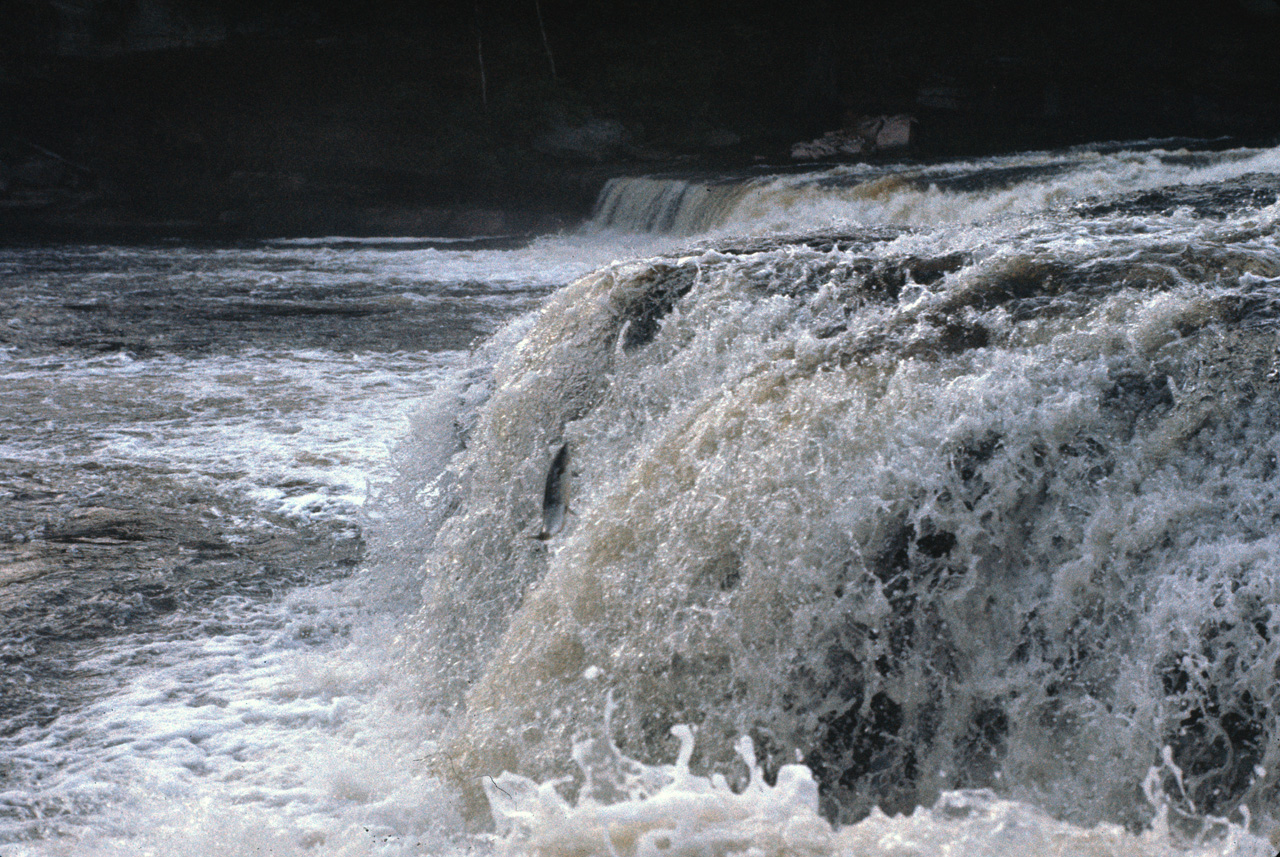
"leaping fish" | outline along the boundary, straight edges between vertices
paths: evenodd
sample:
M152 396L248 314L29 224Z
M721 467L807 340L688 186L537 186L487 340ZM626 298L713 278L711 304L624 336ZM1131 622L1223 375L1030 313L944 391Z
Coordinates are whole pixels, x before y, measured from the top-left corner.
M567 442L560 445L549 468L545 482L542 511L543 530L535 537L542 541L546 541L558 534L563 528L568 510L568 475L567 471L569 446Z

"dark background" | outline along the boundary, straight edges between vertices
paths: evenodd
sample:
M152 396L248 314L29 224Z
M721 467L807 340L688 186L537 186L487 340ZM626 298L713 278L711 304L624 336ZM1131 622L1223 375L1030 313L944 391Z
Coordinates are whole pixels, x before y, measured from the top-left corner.
M787 162L790 147L865 114L909 113L918 119L911 156L923 159L1122 139L1177 136L1224 139L1213 145L1275 144L1280 126L1280 9L1273 0L912 3L632 0L417 0L305 3L287 0L0 0L0 238L199 235L499 233L557 228L585 215L605 177L623 172L742 168Z

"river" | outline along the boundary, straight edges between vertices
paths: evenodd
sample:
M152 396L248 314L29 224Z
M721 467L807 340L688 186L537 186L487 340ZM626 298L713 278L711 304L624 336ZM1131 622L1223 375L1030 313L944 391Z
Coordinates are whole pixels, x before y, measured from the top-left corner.
M928 164L899 163L619 179L604 189L593 221L559 235L486 241L307 239L237 245L31 246L0 249L0 855L821 854L1275 854L1269 837L1280 822L1280 341L1280 149L1195 150L1182 141L1151 141Z

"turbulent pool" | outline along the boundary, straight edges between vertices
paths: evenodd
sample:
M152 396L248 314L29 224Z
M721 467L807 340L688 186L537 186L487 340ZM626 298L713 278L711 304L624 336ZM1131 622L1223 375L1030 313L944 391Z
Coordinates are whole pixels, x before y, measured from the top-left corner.
M1151 142L966 161L614 180L582 229L498 248L464 242L319 240L238 247L26 247L0 251L0 661L0 854L1070 854L1271 854L1280 808L1280 150L1189 151Z

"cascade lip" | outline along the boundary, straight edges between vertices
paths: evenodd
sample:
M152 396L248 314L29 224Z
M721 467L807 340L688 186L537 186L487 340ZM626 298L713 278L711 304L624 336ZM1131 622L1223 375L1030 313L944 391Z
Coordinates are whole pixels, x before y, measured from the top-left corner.
M806 232L830 235L862 229L919 229L947 223L959 225L1068 208L1080 216L1168 215L1186 209L1196 216L1221 218L1240 211L1268 207L1280 196L1280 181L1275 172L1276 148L1219 150L1215 139L1202 149L1166 147L1186 140L1152 139L1126 145L1112 144L926 164L908 159L876 165L807 165L802 169L749 172L680 172L618 176L608 181L600 193L591 219L582 228L589 232L618 231L709 240L713 245L729 236L756 235L738 241L766 241L779 237L803 244ZM1134 153L1127 163L1119 153Z

